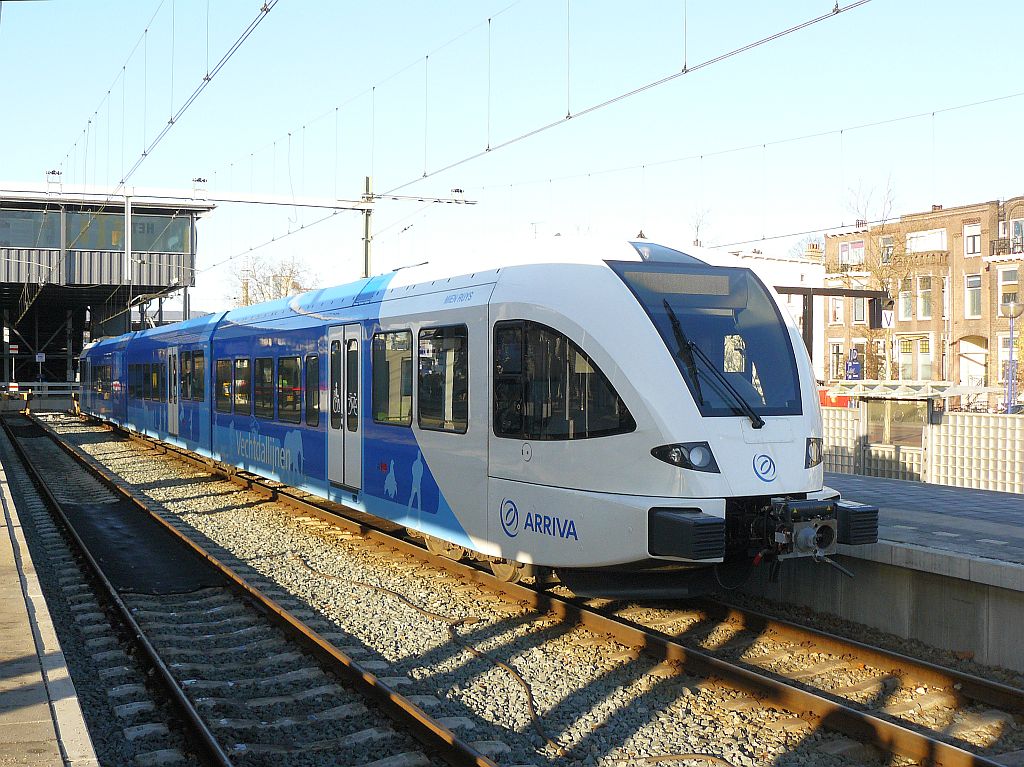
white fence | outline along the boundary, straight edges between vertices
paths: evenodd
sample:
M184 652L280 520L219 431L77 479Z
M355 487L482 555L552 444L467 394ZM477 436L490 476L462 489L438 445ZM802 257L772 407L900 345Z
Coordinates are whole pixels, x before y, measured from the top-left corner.
M825 471L850 473L1018 493L1024 493L1024 416L975 413L944 413L939 424L924 423L920 447L873 443L869 440L866 408L827 408L822 408L824 427Z

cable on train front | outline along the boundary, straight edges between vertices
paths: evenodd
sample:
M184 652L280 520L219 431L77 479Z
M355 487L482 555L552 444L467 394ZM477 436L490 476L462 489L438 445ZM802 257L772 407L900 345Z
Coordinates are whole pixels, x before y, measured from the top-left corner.
M643 261L607 262L641 304L668 349L685 384L685 390L697 411L698 426L692 417L676 418L674 432L705 437L652 446L651 457L677 468L691 496L679 507L650 508L648 520L649 551L653 557L681 562L768 565L774 580L783 561L807 557L853 575L831 558L842 544L857 546L877 542L878 507L845 500L823 484L823 429L811 366L791 319L783 314L775 297L749 268L714 266L682 253L657 246L635 243ZM703 510L699 501L714 495L725 501L724 516Z

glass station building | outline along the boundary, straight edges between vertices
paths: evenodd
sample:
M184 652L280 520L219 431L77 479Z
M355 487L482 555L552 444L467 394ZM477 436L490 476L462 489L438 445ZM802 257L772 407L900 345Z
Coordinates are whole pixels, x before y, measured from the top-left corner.
M131 315L175 292L183 290L186 304L188 288L194 285L197 217L215 207L209 202L192 199L135 196L129 198L62 192L0 192L0 319L3 331L0 352L0 389L10 382L69 382L77 379L77 358L86 339L125 332L132 328ZM126 204L131 209L130 254L126 253Z

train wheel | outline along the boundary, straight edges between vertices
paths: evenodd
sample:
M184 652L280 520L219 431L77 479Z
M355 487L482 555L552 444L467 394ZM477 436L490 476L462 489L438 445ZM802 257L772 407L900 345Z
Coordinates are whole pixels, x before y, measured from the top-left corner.
M461 560L466 554L465 548L456 544L431 536L424 536L427 549L433 554L457 561Z
M522 564L514 561L491 559L488 563L492 574L501 581L511 583L518 583L524 575Z

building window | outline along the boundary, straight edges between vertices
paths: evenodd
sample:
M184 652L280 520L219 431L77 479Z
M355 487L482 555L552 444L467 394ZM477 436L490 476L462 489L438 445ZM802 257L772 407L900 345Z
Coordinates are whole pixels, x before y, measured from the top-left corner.
M236 413L249 415L251 409L250 388L251 390L250 361L247 359L236 359L234 362L234 409Z
M1024 252L1024 219L1014 219L1009 222L1010 253L1020 253Z
M970 224L963 227L964 247L964 256L977 256L981 254L981 228L980 224Z
M865 252L864 241L860 240L847 243L840 244L839 259L840 266L855 266L864 264L864 256Z
M493 428L496 436L520 439L553 440L587 439L630 432L636 430L636 423L612 385L591 360L567 337L548 327L532 322L505 322L496 324L494 334L494 401Z
M899 376L900 380L913 380L913 342L909 339L899 339Z
M231 413L232 393L231 389L232 381L232 364L231 360L225 359L218 359L215 364L216 376L215 407L218 412L227 413Z
M830 380L840 380L844 378L844 370L843 349L842 342L836 341L832 341L829 345L830 350L829 354Z
M998 272L999 298L1000 305L1018 302L1018 266L1011 266L1013 267L1000 268Z
M300 423L301 419L302 397L301 374L301 362L300 357L281 357L278 361L277 392L277 400L278 419L283 422L294 423Z
M885 265L890 264L892 260L894 252L894 236L882 236L879 240L879 246L881 263Z
M913 309L912 282L910 278L905 278L900 282L899 301L899 320L908 320L912 319Z
M947 233L945 228L908 233L906 236L906 253L916 253L947 250Z
M832 296L829 301L829 324L842 324L843 320L843 297Z
M932 357L930 339L926 338L918 339L918 368L919 372L918 377L919 380L931 380L932 376Z
M853 323L866 323L866 305L867 299L862 297L853 298Z
M965 318L981 318L981 274L965 275Z
M404 426L411 426L413 377L412 368L412 335L410 331L375 333L372 345L372 373L373 383L372 398L374 421L381 423Z
M932 315L932 280L931 276L922 276L918 278L918 315L919 319L931 319Z
M257 418L271 419L274 417L274 360L270 358L256 358L254 365L254 412Z
M419 334L418 365L418 423L420 428L465 433L468 425L468 331L465 325L453 327L423 329Z

